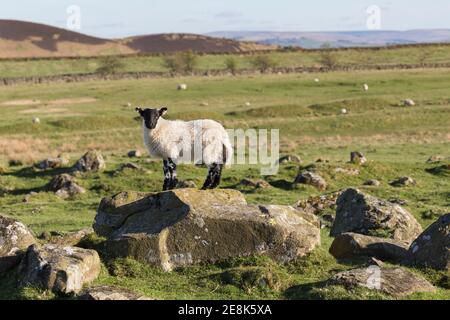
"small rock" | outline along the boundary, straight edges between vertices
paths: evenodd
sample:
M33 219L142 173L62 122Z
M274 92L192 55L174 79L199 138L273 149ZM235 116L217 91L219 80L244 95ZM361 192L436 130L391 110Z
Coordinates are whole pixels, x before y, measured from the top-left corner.
M53 192L58 196L62 198L68 198L76 196L76 195L86 193L85 189L78 185L75 178L68 174L61 174L54 177L49 183L46 187L46 190Z
M405 258L409 245L403 242L390 239L369 236L353 233L345 233L336 237L328 251L337 259L344 259L353 258L359 256L363 256L374 257L383 261L401 261Z
M38 117L36 117L32 119L32 123L35 124L40 124L41 121L40 120Z
M410 99L406 99L402 101L403 106L415 106L416 104L414 100Z
M128 157L133 158L138 158L142 157L142 154L140 150L132 150L127 153L127 155Z
M403 268L395 268L379 267L374 265L367 268L356 269L339 273L332 277L327 283L329 285L341 285L348 289L352 289L356 287L361 287L379 291L392 296L401 297L407 296L419 292L437 292L433 285L423 278Z
M301 200L296 203L294 207L300 210L316 215L320 215L324 211L328 209L334 209L336 205L336 199L340 196L341 192L337 192L329 194L314 197L310 197L306 200ZM334 216L333 219L334 221Z
M0 274L18 265L22 257L24 252L28 247L36 242L36 240L29 229L25 225L18 221L7 217L0 216Z
M245 105L246 107L250 107L251 105L251 103L250 102L246 102Z
M439 155L434 155L430 157L427 161L427 163L431 163L432 164L438 163L446 160L447 159L443 156Z
M187 84L182 83L184 84L180 84L177 86L177 90L187 90Z
M372 186L377 187L381 185L381 182L379 180L373 179L371 179L366 181L362 184L365 186Z
M364 84L363 87L363 89L366 93L369 89L369 88L368 84Z
M300 164L302 163L302 159L297 155L285 155L287 156L282 156L278 161L279 164L284 164L293 163Z
M353 152L351 152L351 157L350 162L355 164L362 165L366 163L367 161L367 160L363 154L357 151Z
M69 164L69 159L61 155L56 158L49 158L41 161L35 164L35 167L41 170L45 170L59 168L61 167Z
M348 114L348 110L346 108L342 108L341 110L341 114L345 115Z
M99 152L95 151L89 151L80 158L76 163L73 168L73 171L87 172L94 171L101 171L105 169L106 165L105 161L103 157Z
M415 180L409 177L402 177L398 179L391 182L390 185L396 187L413 186L414 186L417 184Z
M422 232L422 228L412 214L402 207L387 201L366 194L356 189L350 188L343 192L337 200L336 218L332 228L330 234L335 237L341 234L350 232L368 235L372 235L379 234L386 238L389 238L410 243Z
M52 244L54 244L64 246L75 246L79 244L84 238L94 233L94 230L91 228L86 228L75 232L70 232L63 235L59 235L55 237L50 236L50 238L46 240L48 241Z
M195 182L191 180L179 180L177 184L177 188L181 189L184 188L197 188L197 186Z
M316 163L329 163L329 159L323 158L318 158L316 161Z
M410 264L430 267L441 270L450 270L450 213L441 217L421 234L411 245L408 252L407 259Z
M247 178L240 181L242 182L238 183L243 186L252 187L258 189L266 189L271 187L271 185L267 182L266 181L261 179L257 180L254 180L248 179Z
M327 184L325 180L319 175L308 171L307 171L300 173L296 178L293 184L303 184L310 185L322 191L326 189L327 188Z
M200 106L205 107L209 106L209 103L207 102L202 102L200 105Z
M320 79L316 78L315 77L314 82L319 83L320 81Z
M155 300L138 294L130 290L123 288L112 286L100 286L98 287L89 288L83 292L80 296L79 300L95 300L99 301L106 300L117 300L121 301L132 300Z
M37 286L58 293L68 294L80 292L84 284L90 283L98 277L101 268L100 259L96 251L74 247L53 245L48 244L40 248L35 245L29 247L19 267L20 282L22 286L30 285Z

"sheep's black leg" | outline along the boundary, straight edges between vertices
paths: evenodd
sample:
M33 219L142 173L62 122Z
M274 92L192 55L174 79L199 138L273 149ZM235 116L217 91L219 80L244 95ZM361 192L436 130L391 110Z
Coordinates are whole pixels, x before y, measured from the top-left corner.
M168 160L164 160L163 162L164 176L164 180L163 191L171 190L175 188L178 182L177 177L176 169L176 165L173 161L173 160L169 158Z
M202 190L210 189L214 189L215 188L220 184L221 174L223 166L223 165L218 164L214 164L209 167L208 175L202 188Z
M211 189L214 189L218 187L220 183L221 179L221 177L223 166L222 164L217 164L214 169L214 174L212 183L210 186Z
M175 189L178 183L177 174L176 169L177 167L175 163L172 159L169 158L168 160L169 164L169 168L171 176L169 187L169 190Z
M171 179L171 175L169 165L169 161L164 159L163 164L164 178L163 191L165 191L169 190Z

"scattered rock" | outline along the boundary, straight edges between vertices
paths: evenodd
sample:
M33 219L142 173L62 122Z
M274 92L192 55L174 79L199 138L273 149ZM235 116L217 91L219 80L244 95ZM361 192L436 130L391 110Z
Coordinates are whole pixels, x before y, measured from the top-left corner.
M339 167L334 169L335 173L342 174L350 176L356 176L360 174L360 172L359 170L350 168L351 169L346 168L343 168Z
M54 237L52 236L47 240L52 244L54 244L64 246L75 246L79 244L84 238L94 233L94 230L91 228L86 228L81 230L74 232L67 233L63 235L59 235Z
M0 274L18 265L23 255L23 252L32 244L36 243L36 239L25 225L18 221L10 218L0 216Z
M37 286L58 293L68 294L80 292L84 284L90 283L98 277L101 268L99 256L96 251L67 246L52 245L48 244L40 248L35 245L30 246L27 251L25 256L20 265L19 270L21 280L20 282L22 286L30 285Z
M282 156L278 161L279 164L283 164L294 163L301 164L302 162L300 156L296 155L285 155L287 156Z
M186 188L197 188L197 186L195 182L191 180L179 180L177 184L177 188L181 189Z
M414 100L410 99L406 99L402 101L403 106L415 106L416 104Z
M344 233L336 237L331 246L329 252L337 259L343 259L352 258L358 256L363 256L374 257L383 261L402 261L406 256L408 248L408 244L398 241L390 239L369 236L353 233Z
M415 180L410 177L402 177L398 179L391 182L390 185L396 187L413 186L414 186L417 184Z
M316 163L328 163L330 162L329 159L323 158L318 158L316 161Z
M77 195L85 193L85 189L80 186L76 183L76 179L72 176L68 174L61 174L54 177L49 183L46 187L46 190L53 192L58 196L64 199L67 198L73 197Z
M319 215L327 209L334 209L336 205L336 199L340 196L341 192L336 192L334 193L328 194L314 197L310 197L305 200L301 200L296 203L295 207L299 209L315 215Z
M177 90L182 90L180 91L187 90L188 86L187 88L187 84L186 84L182 83L184 84L180 84L177 86Z
M403 241L410 243L422 232L422 228L412 214L400 206L378 198L365 194L358 190L352 188L343 192L337 200L336 219L331 230L331 236L335 237L341 234L351 232L367 235L374 235L379 234L384 236L382 237Z
M69 164L69 160L68 158L61 155L56 158L49 158L41 161L35 164L35 167L41 170L45 170L59 168L65 166Z
M407 259L410 264L424 266L442 270L450 270L450 213L441 217L420 235L410 246Z
M447 159L443 156L439 155L434 155L430 157L427 161L427 163L433 164L441 162L446 160Z
M316 217L287 206L266 206L248 205L242 194L234 190L214 190L178 189L172 191L153 194L126 192L102 199L94 224L94 229L99 235L107 237L106 249L109 254L115 257L131 257L148 264L160 266L167 271L179 266L201 263L222 261L231 258L256 254L268 255L280 262L287 262L306 255L320 243L320 225Z
M207 102L202 102L200 105L200 106L205 107L209 106L209 103Z
M320 79L316 78L315 77L314 82L318 83L319 81L320 83Z
M367 161L367 160L363 154L357 151L353 152L351 152L350 161L350 162L355 164L362 165L366 163Z
M251 105L251 103L250 102L246 102L245 105L246 107L250 107Z
M132 300L155 300L138 294L132 291L127 289L114 286L99 286L95 287L89 288L83 292L80 296L80 300L95 300L99 301L104 300L117 300L121 301Z
M250 187L258 189L266 189L271 187L271 185L266 181L261 179L255 180L253 180L245 178L246 179L240 180L242 181L238 184L242 186Z
M365 181L363 185L366 186L372 186L377 187L381 185L381 182L378 180L374 179L370 179L370 180Z
M435 292L436 290L433 285L423 278L403 268L398 267L396 268L379 267L374 265L367 268L363 268L346 271L337 274L331 278L328 282L329 285L341 285L348 289L352 289L356 287L362 287L379 291L386 294L398 297L402 297L410 295L414 293L423 292Z
M105 169L106 168L106 164L103 157L99 152L95 151L89 151L81 158L76 163L73 168L74 171L86 172L95 171L101 171Z
M345 115L348 114L348 110L346 108L342 108L341 110L341 114Z
M142 152L138 150L132 150L127 153L127 155L128 157L133 158L138 158L142 157Z
M325 180L319 175L315 173L307 171L304 171L297 176L294 182L294 184L303 184L310 185L322 191L326 189L327 188L327 184Z

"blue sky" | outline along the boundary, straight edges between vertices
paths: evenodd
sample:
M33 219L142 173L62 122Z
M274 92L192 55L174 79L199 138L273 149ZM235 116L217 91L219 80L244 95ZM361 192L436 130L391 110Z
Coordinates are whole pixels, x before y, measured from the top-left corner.
M66 8L71 5L78 5L81 10L81 32L102 37L117 37L153 33L180 32L205 33L213 31L233 30L256 31L328 31L365 30L367 17L366 8L371 5L378 5L382 10L381 26L383 30L400 30L430 28L450 28L450 0L444 0L339 0L316 0L312 1L290 0L184 0L72 0L15 0L0 4L0 18L32 21L65 27L67 17Z

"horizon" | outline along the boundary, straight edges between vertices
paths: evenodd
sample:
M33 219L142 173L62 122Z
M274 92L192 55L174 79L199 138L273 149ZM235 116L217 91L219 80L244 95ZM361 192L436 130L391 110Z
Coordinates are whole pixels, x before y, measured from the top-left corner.
M236 0L232 0L222 3L205 0L198 0L195 4L172 0L170 4L160 0L147 1L137 0L124 4L116 0L106 1L102 0L94 2L86 0L68 1L42 0L36 10L33 0L18 0L3 5L0 19L25 21L45 24L82 33L101 38L110 39L149 34L178 33L206 34L223 31L232 32L331 32L395 31L400 32L419 30L449 30L448 13L450 13L450 4L445 0L437 0L430 4L415 0L411 1L401 0L394 2L390 0L379 1L377 5L370 1L346 0L340 3L334 3L330 0L324 0L313 3L302 4L292 0L280 0L276 3L260 3L255 0L250 0L243 4ZM78 14L78 24L75 29L68 28L68 21ZM369 30L368 20L371 16L377 18L377 22L373 27L378 30ZM16 9L19 4L22 10Z

